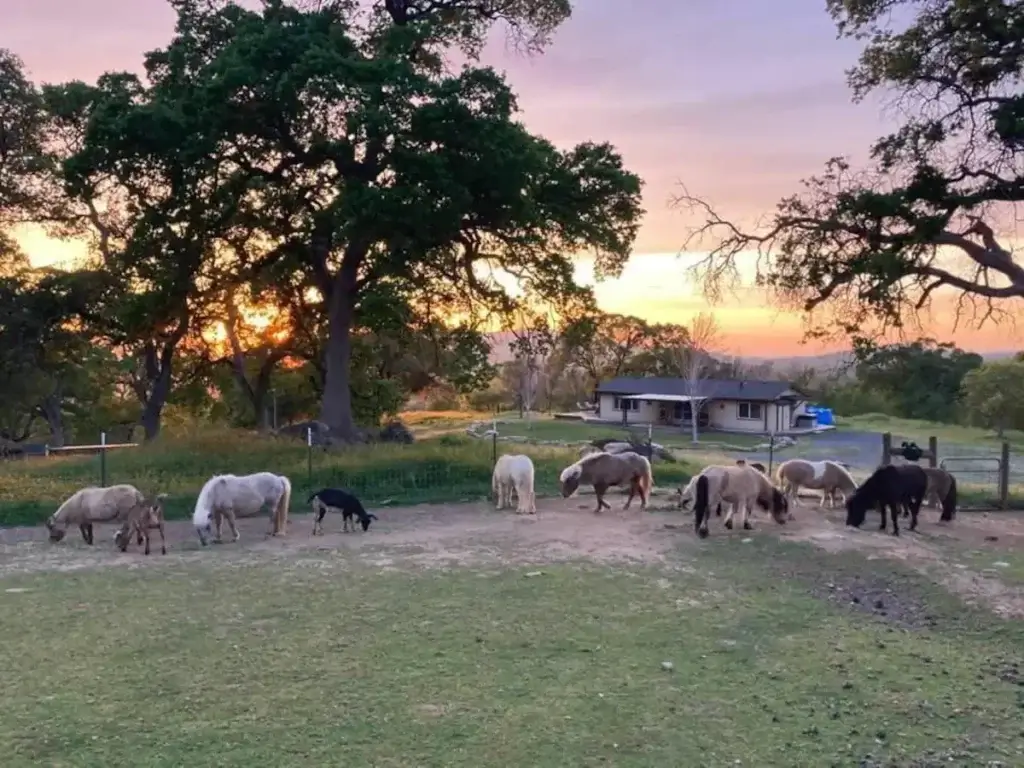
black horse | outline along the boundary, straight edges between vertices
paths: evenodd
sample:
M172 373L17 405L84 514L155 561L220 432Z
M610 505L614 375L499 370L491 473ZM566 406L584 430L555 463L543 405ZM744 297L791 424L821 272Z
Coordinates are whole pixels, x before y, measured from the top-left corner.
M924 498L927 486L927 476L923 468L915 464L887 465L878 468L846 501L847 513L846 525L859 528L863 524L868 510L877 507L881 510L881 523L879 530L887 530L886 509L888 506L892 520L894 537L899 535L898 519L901 509L905 507L910 511L911 520L909 530L916 530L919 511Z

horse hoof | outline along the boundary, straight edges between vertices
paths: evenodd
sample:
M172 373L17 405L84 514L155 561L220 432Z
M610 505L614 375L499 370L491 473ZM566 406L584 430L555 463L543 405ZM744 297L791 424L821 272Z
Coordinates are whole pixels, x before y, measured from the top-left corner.
M697 534L699 538L704 539L708 537L709 531L705 528L697 528Z
M733 528L733 520L729 520L724 523L725 528L732 530Z
M748 522L744 522L743 525L743 529L746 530L752 530L752 525Z

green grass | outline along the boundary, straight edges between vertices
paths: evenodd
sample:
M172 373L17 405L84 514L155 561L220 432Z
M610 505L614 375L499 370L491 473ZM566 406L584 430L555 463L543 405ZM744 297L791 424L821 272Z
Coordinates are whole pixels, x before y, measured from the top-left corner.
M189 438L161 440L152 445L108 452L106 464L106 484L130 483L144 492L170 494L165 508L170 519L189 516L202 485L214 474L270 471L288 476L293 483L292 510L305 510L308 494L324 486L350 488L368 502L404 504L484 499L491 493L492 443L455 434L424 440L411 445L378 445L341 451L313 448L311 465L307 447L298 441L271 438L249 433L221 431L197 434ZM82 487L101 483L101 460L99 456L66 456L13 461L0 464L0 525L37 524L54 511L60 502ZM537 494L552 494L558 491L557 477L563 468L578 458L576 451L563 448L502 443L498 443L498 453L521 452L530 455L535 464ZM655 478L658 485L671 485L689 479L696 466L684 460L676 464L657 464Z
M626 437L629 433L644 440L647 436L647 426L631 425L628 429L619 424L597 424L537 415L528 420L522 420L514 415L499 416L499 434L511 435L539 440L586 441L602 438ZM750 435L702 431L699 444L709 450L743 450L765 442L767 438L761 435ZM689 432L678 428L654 427L652 431L653 440L667 447L689 449L694 447Z
M939 439L940 449L944 443L990 447L993 455L997 455L1003 441L1010 442L1012 450L1024 450L1024 432L1012 430L1007 431L1002 438L996 436L995 431L957 425L891 417L883 414L866 414L861 416L845 417L837 417L837 426L842 429L849 429L866 431L889 432L893 434L894 443L898 446L902 440L913 440L926 450L928 437L934 435Z
M450 766L454 767L671 766L987 765L987 759L1019 765L1024 688L997 675L1007 662L1019 659L1022 627L967 608L903 571L855 559L824 562L818 553L761 539L747 546L723 536L698 549L694 571L576 564L544 566L542 575L526 578L526 568L382 573L333 553L321 568L290 568L284 563L229 567L164 567L128 572L119 569L2 579L0 641L9 661L0 694L0 749L5 766L74 765L81 768L274 765ZM910 633L816 597L810 585L820 583L823 563L834 580L864 576L890 578L902 601L926 601L937 622Z

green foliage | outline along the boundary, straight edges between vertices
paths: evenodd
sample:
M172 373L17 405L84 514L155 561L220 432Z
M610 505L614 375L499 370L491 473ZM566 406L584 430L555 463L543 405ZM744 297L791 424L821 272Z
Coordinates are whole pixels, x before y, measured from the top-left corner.
M438 65L453 45L474 57L494 23L505 24L527 50L539 51L571 10L567 0L452 0L377 4L368 15L346 1L298 8L271 0L252 11L233 3L174 0L178 21L170 43L144 56L144 77L128 72L106 73L92 85L78 81L36 89L14 55L0 54L0 101L4 122L0 155L0 252L10 252L3 225L14 215L45 222L54 234L88 240L94 253L90 301L80 314L91 337L120 350L123 389L135 394L147 438L157 436L165 404L223 415L237 423L262 424L273 371L287 356L308 362L310 384L322 400L321 417L346 438L356 421L377 421L411 394L430 386L449 386L462 395L494 378L478 323L487 312L509 312L517 302L491 274L495 269L516 276L527 294L561 307L590 293L574 283L571 257L582 248L595 250L598 275L617 275L628 257L640 219L640 181L608 144L585 144L563 151L526 131L519 119L514 94L494 70L470 65L453 74ZM265 338L237 333L237 294L280 307L288 327ZM215 378L222 394L231 389L218 373L226 366L233 374L237 402L212 403L206 386ZM229 327L230 353L209 344L202 332L219 320Z
M893 414L905 418L935 421L953 421L957 419L962 386L965 376L983 364L981 355L966 352L948 343L939 344L925 338L911 343L879 346L862 344L856 348L857 362L856 372L859 386L866 392L875 392L885 398L894 408Z
M1006 429L1024 429L1024 362L1012 359L989 362L969 373L964 380L965 408L970 421L975 425L995 429L1001 436Z

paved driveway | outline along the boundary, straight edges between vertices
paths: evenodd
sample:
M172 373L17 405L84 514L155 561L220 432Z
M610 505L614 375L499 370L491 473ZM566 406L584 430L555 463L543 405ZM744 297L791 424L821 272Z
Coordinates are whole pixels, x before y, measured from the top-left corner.
M815 461L830 459L848 464L852 468L862 470L872 470L881 463L882 453L882 435L877 432L835 430L796 438L796 445L782 449L776 453L774 463L797 457ZM758 452L738 452L733 455L737 458L746 458L764 463L768 463L768 451Z

